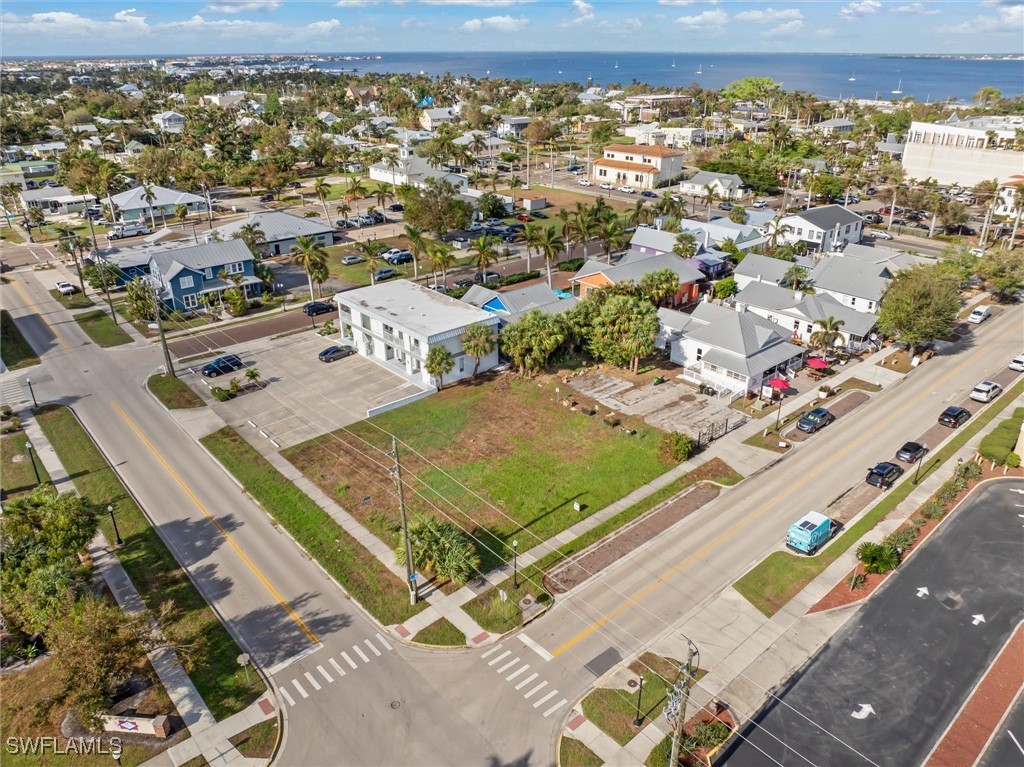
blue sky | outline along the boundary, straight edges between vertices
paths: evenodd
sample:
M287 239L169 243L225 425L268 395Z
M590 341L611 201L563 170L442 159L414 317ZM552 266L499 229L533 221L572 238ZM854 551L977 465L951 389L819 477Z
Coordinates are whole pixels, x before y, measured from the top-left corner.
M380 52L403 51L584 51L926 53L1020 53L1024 44L1024 0L816 0L801 2L744 2L725 0L320 0L314 2L295 0L126 0L114 3L65 0L61 2L5 0L0 18L0 45L5 57L28 55L156 55L164 53Z

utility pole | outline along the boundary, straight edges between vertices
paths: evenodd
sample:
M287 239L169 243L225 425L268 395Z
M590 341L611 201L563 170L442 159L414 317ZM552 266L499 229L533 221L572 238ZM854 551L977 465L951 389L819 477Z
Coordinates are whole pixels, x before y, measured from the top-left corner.
M528 188L531 182L530 179L531 170L530 151L530 142L528 141L526 142L527 156L527 171L526 184Z
M394 476L397 484L402 531L404 543L407 577L410 596L410 604L416 605L419 599L418 586L412 555L412 549L409 535L403 487L401 476L401 470L397 439L393 434L391 457L395 460L394 471Z
M150 283L153 291L152 293L157 327L159 337L164 357L165 369L166 373L169 377L176 378L176 374L172 362L167 344L161 317L161 309L159 299L159 291L155 284Z
M669 766L674 767L678 764L679 750L679 744L686 718L686 710L695 670L693 663L695 657L699 658L699 652L691 640L687 639L688 647L687 659L685 667L681 668L682 676L677 682L668 697L665 713L669 723L673 725L673 733Z

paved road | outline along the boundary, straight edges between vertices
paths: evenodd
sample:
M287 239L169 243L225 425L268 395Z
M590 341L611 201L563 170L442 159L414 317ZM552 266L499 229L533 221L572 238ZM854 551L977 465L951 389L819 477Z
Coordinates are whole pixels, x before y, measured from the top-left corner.
M311 325L315 319L318 326L330 315L322 315L318 318L312 318L301 312L301 302L296 302L289 311L261 320L257 320L210 331L168 342L168 347L174 357L180 358L217 350L221 350L234 345L286 332Z
M968 500L824 648L782 688L717 762L720 767L768 765L871 765L901 767L920 764L1024 615L1024 587L1019 568L1024 559L1024 540L1015 504L1024 492L1024 482L1016 479L983 484Z

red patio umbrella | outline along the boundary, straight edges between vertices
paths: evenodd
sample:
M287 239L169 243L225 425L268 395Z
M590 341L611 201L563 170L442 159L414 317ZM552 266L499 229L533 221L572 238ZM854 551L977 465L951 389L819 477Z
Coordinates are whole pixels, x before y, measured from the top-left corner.
M770 378L768 382L771 387L776 390L784 390L789 388L789 381L783 378L775 377Z
M825 369L829 367L828 363L824 360L820 358L808 358L805 364L809 367L821 370Z

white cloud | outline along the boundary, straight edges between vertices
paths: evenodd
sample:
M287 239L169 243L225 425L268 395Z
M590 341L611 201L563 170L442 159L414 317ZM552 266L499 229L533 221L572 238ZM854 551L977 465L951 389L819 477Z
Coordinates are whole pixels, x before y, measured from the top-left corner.
M204 8L202 12L207 12L225 14L255 12L269 12L276 11L281 5L281 0L219 0L219 2L211 3Z
M585 0L572 0L572 11L574 17L561 23L560 26L565 27L581 25L591 21L596 17L593 11L593 5Z
M880 0L855 0L840 10L840 17L847 20L852 20L864 15L877 13L882 7Z
M364 7L373 4L377 4L378 0L338 0L335 4L335 6L344 8L349 7Z
M619 34L638 30L643 25L640 18L618 18L613 21L605 20L598 22L597 27L604 31L611 31Z
M534 0L415 0L427 5L440 6L464 6L499 7L506 7L525 3L534 2Z
M912 2L908 4L890 8L890 12L897 13L901 13L919 15L932 15L940 13L938 9L929 7L920 2Z
M718 0L658 0L659 5L678 6L686 6L695 4L702 1L712 5L717 4Z
M316 35L323 35L331 32L341 26L341 22L336 19L329 19L308 24L306 27L310 32Z
M747 23L781 23L802 20L804 15L798 8L780 9L767 8L763 10L749 10L738 13L735 17L736 20Z
M775 27L764 32L761 37L768 38L775 38L784 37L796 34L802 31L805 23L799 19L795 19L783 23Z
M727 13L721 10L709 10L693 16L684 16L678 17L675 21L686 28L692 30L700 30L710 34L718 34L724 31L724 26L728 23L729 17Z
M1021 28L1024 27L1024 4L999 5L995 16L979 16L955 25L936 28L937 33L944 35L1013 34L1019 38Z
M529 19L523 17L517 18L507 15L502 16L493 16L482 19L474 19L468 20L460 26L463 31L474 33L484 31L492 31L510 33L517 32L529 24Z

